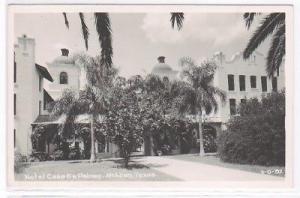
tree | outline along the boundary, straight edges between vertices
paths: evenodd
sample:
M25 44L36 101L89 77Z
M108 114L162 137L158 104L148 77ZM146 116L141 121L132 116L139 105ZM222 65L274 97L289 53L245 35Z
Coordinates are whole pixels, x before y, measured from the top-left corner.
M91 138L91 149L90 162L95 162L95 123L100 119L99 117L105 113L107 106L107 102L105 99L105 94L99 89L95 87L88 86L83 90L78 93L71 90L65 90L61 98L55 102L52 112L52 114L58 116L63 114L66 115L66 119L63 125L62 130L62 136L68 137L74 133L75 127L74 128L76 118L80 115L87 114L91 117L89 119L91 124L90 128Z
M224 102L226 98L225 93L220 89L213 86L212 83L216 67L215 63L207 61L200 64L200 66L196 65L192 59L187 57L185 57L180 59L180 64L183 68L181 74L184 80L184 81L174 83L172 87L172 93L176 98L174 104L177 108L180 114L185 114L189 113L193 115L197 116L199 124L199 130L200 152L200 156L204 156L203 135L203 131L202 124L203 114L210 114L213 110L215 113L218 109L218 105L216 97L219 97L222 102Z
M121 157L124 158L124 164L127 169L130 158L132 152L142 145L143 141L143 137L142 135L143 131L142 118L140 109L138 103L138 99L137 95L129 86L125 87L116 87L118 86L112 88L112 92L110 102L110 107L105 117L104 121L102 125L102 130L105 130L107 132L107 136L118 146L120 153Z
M267 37L272 36L271 46L270 46L267 57L266 71L267 71L269 77L273 76L275 72L279 73L279 68L285 55L285 13L270 13L261 20L261 24L257 28L252 36L249 41L245 49L244 50L243 55L244 59L248 59L255 50ZM259 13L245 13L244 18L246 23L246 27L249 29L255 17Z
M99 116L103 115L107 108L107 104L109 89L112 85L117 72L116 68L110 67L108 68L104 66L102 62L102 58L98 56L92 57L82 54L78 54L73 57L85 68L87 80L87 85L85 89L79 92L79 94L71 91L66 91L62 96L56 103L53 109L53 113L57 115L66 114L67 117L63 129L64 132L69 131L74 131L73 127L75 119L78 115L86 113L90 115L91 127L91 154L90 161L95 163L95 135L94 131L95 127L95 123L99 118Z
M98 39L100 44L101 50L101 58L100 62L107 67L112 67L113 63L112 56L113 58L112 36L112 32L110 19L108 13L100 12L95 12L94 15L96 30L98 35ZM79 16L81 24L82 34L85 44L86 50L88 50L89 29L86 24L84 14L80 11ZM182 24L184 19L184 15L183 13L179 13L173 12L175 13L171 13L171 17L170 20L173 28L174 28L176 22L178 29L178 30L182 28ZM69 28L69 21L66 12L63 12L64 21L67 28Z

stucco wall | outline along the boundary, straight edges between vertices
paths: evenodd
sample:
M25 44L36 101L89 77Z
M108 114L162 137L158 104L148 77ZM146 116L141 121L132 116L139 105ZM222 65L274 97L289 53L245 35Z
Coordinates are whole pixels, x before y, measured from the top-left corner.
M48 85L48 91L51 96L55 99L58 99L61 95L64 89L70 89L79 90L80 86L80 78L81 74L80 69L77 65L73 64L53 63L48 63L48 69L52 76L54 81ZM62 72L66 72L68 76L68 84L60 84L60 73Z
M218 67L215 76L213 84L217 87L223 90L227 96L226 101L223 105L219 99L219 111L208 116L208 119L215 121L227 122L230 117L229 99L236 99L236 106L240 105L241 99L249 99L254 97L261 98L262 96L272 92L272 78L267 77L267 92L262 92L261 76L267 76L267 74L265 70L266 66L266 61L265 56L259 53L255 53L255 58L251 57L250 59L245 61L240 54L235 55L231 60L227 60L225 56L221 61L220 57L215 57ZM284 62L277 77L278 85L278 91L285 87L284 80ZM234 75L234 91L229 91L228 86L228 75L230 74ZM245 75L245 83L246 87L245 91L240 91L239 75ZM251 88L250 80L250 76L256 76L256 88Z
M39 101L41 101L41 109L43 106L43 78L41 81L41 92L39 89L39 75L36 69L35 64L35 40L30 38L22 37L18 39L18 43L15 47L15 59L17 67L16 72L17 79L14 85L14 92L16 95L16 114L14 117L14 128L16 131L15 142L16 140L16 147L19 152L24 155L29 155L32 149L30 135L31 137L32 129L31 124L37 117L39 113Z

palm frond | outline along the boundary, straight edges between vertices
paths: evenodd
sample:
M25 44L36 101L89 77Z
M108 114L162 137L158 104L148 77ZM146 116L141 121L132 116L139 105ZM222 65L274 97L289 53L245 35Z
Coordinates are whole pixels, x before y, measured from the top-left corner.
M244 13L243 17L245 21L245 26L246 24L247 29L251 29L250 28L255 17L255 16L260 14L261 13L250 12L246 12L248 13Z
M266 70L268 74L269 77L272 77L276 71L279 72L279 68L282 62L282 60L285 54L285 26L283 23L278 29L274 36L273 37L270 49L269 50L267 58L267 65Z
M81 23L83 38L84 38L86 50L88 50L88 45L89 31L87 26L85 22L84 15L84 14L80 12L79 15Z
M66 26L69 30L69 24L67 16L65 12L63 12L64 20Z
M272 34L274 30L279 26L277 25L283 24L285 20L285 13L272 13L268 15L264 18L264 19L260 25L254 33L248 43L243 53L243 57L244 59L248 59L250 56L259 45L271 34Z
M171 13L171 17L170 19L173 30L175 26L175 22L176 23L178 31L179 30L182 28L184 19L184 13L180 12L175 12L177 13Z
M113 63L112 60L113 53L112 42L112 34L109 17L107 13L98 13L98 12L93 15L95 15L95 19L96 29L98 34L98 38L100 43L101 49L101 65L104 65L109 68L110 67L111 67Z

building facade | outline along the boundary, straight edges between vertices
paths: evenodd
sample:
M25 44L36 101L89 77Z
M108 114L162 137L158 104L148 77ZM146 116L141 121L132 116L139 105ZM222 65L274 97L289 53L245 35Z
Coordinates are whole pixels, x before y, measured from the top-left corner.
M57 57L52 62L48 63L47 64L49 71L53 77L53 83L49 84L47 89L50 94L55 100L62 96L62 92L66 89L71 89L75 91L79 91L80 87L82 87L84 83L81 80L82 71L81 67L77 64L73 58L69 56L69 50L65 48L64 48L62 49L61 50L61 56Z
M48 81L52 81L52 78L46 68L42 66L35 63L35 40L24 35L23 37L19 37L17 43L14 47L14 140L15 148L23 155L27 156L31 153L32 149L31 139L32 127L31 125L38 116L43 114L47 114L46 106L46 102L52 100L44 89L44 79L47 79Z
M251 98L256 98L260 99L273 91L279 91L285 88L285 82L284 63L277 73L274 77L268 77L266 70L266 57L262 54L256 51L248 60L244 60L241 52L235 54L228 60L223 52L216 52L211 58L217 65L213 82L213 86L218 88L224 91L226 95L226 102L221 102L220 98L216 98L218 103L218 111L202 117L203 118L202 122L206 131L212 136L215 142L217 137L222 131L226 129L226 124L232 116L236 116L240 113L238 111L240 104ZM152 73L162 77L160 78L167 77L171 80L179 80L178 72L173 70L171 66L165 64L163 55L158 58L159 63L153 67ZM199 139L198 131L196 126L193 133L195 139ZM198 118L190 115L189 117L196 125ZM199 143L193 147L199 147ZM198 148L197 152L199 152Z
M226 123L230 118L232 116L238 115L238 109L239 105L247 99L253 98L257 98L261 99L265 95L273 91L277 91L282 90L285 86L285 81L284 66L280 67L279 72L273 77L268 77L266 70L266 57L262 54L256 51L248 60L244 60L242 56L242 52L236 53L229 59L221 52L217 52L213 55L213 59L217 64L217 68L213 82L215 87L217 87L225 91L227 98L224 104L219 100L219 110L217 113L213 113L207 117L208 121L213 122L217 122Z

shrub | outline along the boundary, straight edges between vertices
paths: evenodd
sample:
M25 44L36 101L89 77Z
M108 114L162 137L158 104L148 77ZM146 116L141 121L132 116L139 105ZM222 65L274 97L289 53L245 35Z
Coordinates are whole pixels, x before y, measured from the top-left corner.
M240 110L240 116L231 119L228 124L228 129L219 136L218 141L218 149L220 157L223 161L235 163L242 163L262 165L285 165L285 96L284 91L280 93L272 93L265 97L260 101L253 99L247 100L245 104L241 105Z
M55 160L63 160L64 158L64 152L63 151L58 149L59 150L55 150L51 156L52 159Z
M72 147L70 150L69 154L68 159L72 160L76 160L81 159L81 153L82 153L80 148L78 147Z
M41 152L33 151L29 158L30 163L31 162L34 162L45 161L49 159L49 155L45 152Z
M14 170L16 173L20 173L21 172L23 167L24 167L24 162L28 161L27 160L26 156L21 155L16 149L14 152Z

